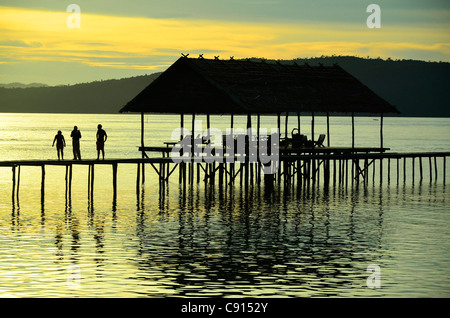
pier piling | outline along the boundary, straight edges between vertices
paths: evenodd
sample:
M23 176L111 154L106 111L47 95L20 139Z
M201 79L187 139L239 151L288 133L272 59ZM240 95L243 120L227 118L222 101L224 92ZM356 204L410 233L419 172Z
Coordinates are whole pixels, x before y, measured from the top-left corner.
M381 185L386 177L389 184L395 169L395 165L391 164L391 160L396 160L396 178L399 185L401 172L403 184L409 181L407 175L411 172L411 184L415 183L418 177L421 183L427 172L431 183L440 180L445 184L446 180L446 157L450 156L450 152L440 153L399 153L345 154L298 154L290 155L280 154L278 170L275 174L261 176L261 162L252 163L245 158L237 156L235 162L211 163L205 163L195 162L175 164L170 168L171 158L113 159L97 161L92 160L74 161L29 160L17 161L0 161L0 167L12 167L12 198L18 198L21 179L21 166L39 166L41 171L41 200L44 200L46 177L46 166L65 166L65 174L66 198L71 196L73 165L83 165L88 166L88 195L92 200L94 193L95 165L112 165L112 183L113 197L117 198L118 186L118 165L123 164L136 164L136 192L140 193L143 188L143 170L146 163L150 164L158 175L160 187L168 182L170 177L178 170L179 175L178 179L183 186L187 184L193 185L195 177L209 184L231 185L238 181L241 185L257 185L263 180L265 184L282 183L299 189L322 185L327 189L331 184L335 187L347 187L348 183L368 185L370 179L374 182L379 179ZM387 160L387 176L383 175L383 160ZM428 170L423 165L423 160L428 158ZM418 160L418 176L416 176L416 160ZM236 162L240 168L235 169ZM443 161L438 160L439 156ZM158 169L154 166L158 164Z

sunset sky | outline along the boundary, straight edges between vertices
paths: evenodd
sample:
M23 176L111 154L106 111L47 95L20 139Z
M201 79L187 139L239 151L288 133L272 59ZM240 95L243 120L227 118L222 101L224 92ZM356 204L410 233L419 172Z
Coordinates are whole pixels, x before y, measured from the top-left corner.
M220 57L226 59L232 56L236 58L259 57L281 59L327 55L351 55L399 59L412 59L450 62L450 1L380 0L363 1L359 0L186 0L71 0L66 2L59 0L0 0L0 83L20 82L25 83L38 82L52 85L76 83L149 74L166 69L184 53L194 58L203 53L206 58ZM365 11L370 3L377 3L381 9L381 28L368 28L365 21L370 14ZM72 13L65 11L71 2L81 7L80 28L69 28L66 21Z

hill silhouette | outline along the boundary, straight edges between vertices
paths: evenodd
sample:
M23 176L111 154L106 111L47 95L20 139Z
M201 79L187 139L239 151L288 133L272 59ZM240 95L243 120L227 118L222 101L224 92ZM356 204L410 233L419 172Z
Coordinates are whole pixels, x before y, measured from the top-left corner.
M54 113L118 113L121 107L136 95L157 77L160 73L153 74L120 79L116 79L71 85L54 86L46 87L14 88L6 88L0 87L0 112Z
M402 116L433 117L450 117L450 89L449 85L450 63L409 60L389 60L364 58L347 56L314 57L287 61L278 61L282 63L290 63L294 61L299 64L307 63L311 65L331 65L336 63L358 79L380 96L395 106L400 110ZM162 73L155 73L148 75L63 86L12 88L0 87L0 112L81 113L117 113L129 101Z

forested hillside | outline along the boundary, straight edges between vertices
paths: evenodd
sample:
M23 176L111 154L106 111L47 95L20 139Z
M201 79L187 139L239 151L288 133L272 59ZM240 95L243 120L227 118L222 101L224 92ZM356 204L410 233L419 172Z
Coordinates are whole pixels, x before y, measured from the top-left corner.
M311 65L331 65L336 63L353 75L380 96L398 108L404 116L439 117L450 117L450 63L406 60L387 60L340 56L294 59L297 64L307 63ZM85 113L117 113L122 107L155 79L160 73L121 79L116 79L66 86L14 88L0 87L0 112ZM284 63L292 63L292 61L280 61Z

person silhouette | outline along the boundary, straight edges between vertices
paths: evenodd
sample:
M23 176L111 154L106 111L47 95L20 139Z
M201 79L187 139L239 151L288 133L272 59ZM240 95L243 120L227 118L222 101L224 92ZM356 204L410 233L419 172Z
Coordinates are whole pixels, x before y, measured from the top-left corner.
M73 149L74 159L72 160L81 160L80 145L81 133L77 126L74 126L74 128L72 132L71 133Z
M64 152L63 150L66 145L64 137L62 134L63 133L59 130L55 136L53 142L52 147L54 147L56 141L56 146L58 158L59 161L61 159L64 160Z
M100 123L97 128L98 128L96 136L97 140L96 144L97 148L97 160L99 160L100 154L101 151L102 153L102 157L104 161L105 154L104 147L104 143L105 143L107 139L107 135L105 131L105 130L102 129L102 125Z

